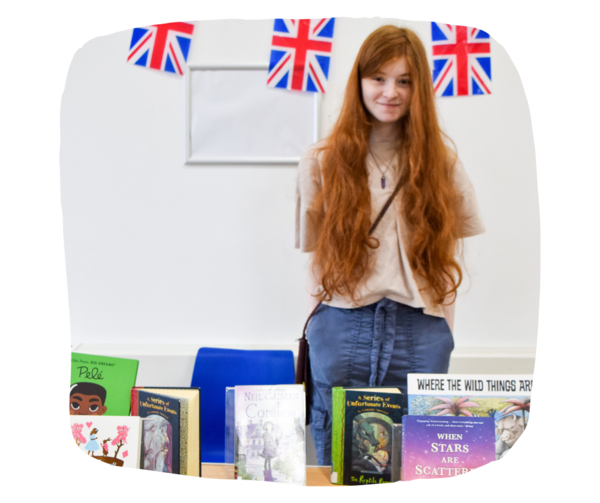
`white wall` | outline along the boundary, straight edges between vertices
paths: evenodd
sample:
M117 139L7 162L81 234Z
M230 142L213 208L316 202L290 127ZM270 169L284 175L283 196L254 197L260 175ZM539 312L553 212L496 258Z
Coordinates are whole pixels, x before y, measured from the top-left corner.
M305 317L304 279L305 257L293 248L295 168L184 166L184 90L182 77L125 64L131 33L127 31L91 40L75 54L66 83L61 112L61 182L72 338L74 343L98 343L289 344L300 336ZM442 123L454 141L476 191L488 233L466 240L466 256L471 280L458 299L455 332L456 346L530 348L536 343L539 289L539 220L533 139L527 103L517 71L502 47L492 40L493 95L438 99ZM228 21L198 22L188 63L263 63L268 60L272 21ZM375 28L389 22L414 29L429 47L429 23L392 20L337 18L330 79L323 105L322 129L326 132L337 116L348 74L361 42Z

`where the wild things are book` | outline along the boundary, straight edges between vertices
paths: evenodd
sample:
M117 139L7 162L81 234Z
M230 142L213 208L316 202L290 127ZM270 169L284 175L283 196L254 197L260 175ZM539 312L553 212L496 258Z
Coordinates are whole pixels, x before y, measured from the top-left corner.
M140 460L141 430L141 418L132 416L70 416L70 422L72 435L75 442L82 451L89 457L103 462L113 466L122 467L139 468Z
M71 353L71 384L69 402L69 415L116 416L129 416L131 407L130 392L135 385L139 361L135 360L77 353Z
M489 417L494 419L496 430L496 459L502 458L513 446L527 427L530 411L533 375L466 375L444 374L408 374L408 415L439 416Z
M282 385L278 386L235 386L235 478L243 480L257 480L302 485L306 485L305 426L305 394L303 385Z
M391 473L393 430L394 424L401 423L404 409L404 397L398 388L345 388L337 387L332 390L333 395L332 434L332 465L331 482L335 484L354 485L387 483L392 481Z

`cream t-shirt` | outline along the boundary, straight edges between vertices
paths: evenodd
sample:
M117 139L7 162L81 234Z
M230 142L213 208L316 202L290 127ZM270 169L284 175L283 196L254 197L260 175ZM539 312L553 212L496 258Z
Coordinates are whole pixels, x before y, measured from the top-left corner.
M409 237L399 212L403 192L402 188L372 235L379 241L379 247L369 252L373 266L371 275L359 288L360 300L356 305L349 298L334 296L331 301L325 303L333 307L352 308L373 304L384 297L412 307L425 309L423 313L440 317L444 316L441 306L430 302L419 290L427 285L422 278L413 275L406 252ZM302 157L298 167L297 185L296 234L296 247L305 252L313 251L317 236L314 211L311 207L314 199L322 187L322 176L320 166L322 152L317 155L317 150L325 142L318 142L307 150ZM367 165L372 206L370 221L374 221L396 186L399 174L395 143L391 141L380 141L372 137L370 143L370 149L377 159L380 170L371 155L367 155ZM454 170L454 174L458 189L462 196L463 213L465 217L463 237L473 236L485 232L473 187L461 162L457 159ZM381 184L382 170L386 177L385 189Z

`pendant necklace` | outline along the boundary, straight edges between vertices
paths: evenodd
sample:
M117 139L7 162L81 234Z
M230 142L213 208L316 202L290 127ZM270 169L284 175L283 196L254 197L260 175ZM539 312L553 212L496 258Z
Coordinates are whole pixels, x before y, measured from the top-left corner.
M386 167L385 171L382 170L376 157L370 149L369 152L374 160L376 166L380 172L382 176L381 177L381 188L384 189L386 188L386 179L385 175L389 169L390 165L393 160L393 157L389 164Z

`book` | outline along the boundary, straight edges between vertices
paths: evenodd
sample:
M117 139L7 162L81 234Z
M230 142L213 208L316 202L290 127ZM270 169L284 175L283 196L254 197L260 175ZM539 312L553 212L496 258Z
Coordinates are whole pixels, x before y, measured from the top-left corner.
M306 485L305 420L305 394L303 385L284 385L270 386L235 386L235 423L236 431L234 477L239 480L257 480L302 485Z
M402 480L407 481L416 479L441 478L456 476L465 473L495 460L494 422L492 418L468 417L439 417L411 416L406 415L403 420L402 427Z
M235 460L235 387L226 387L225 390L226 395L225 402L225 451L224 462L230 464L234 464Z
M464 375L442 374L408 374L408 415L441 416L489 417L494 418L496 429L496 460L506 455L520 437L527 426L529 417L533 382L533 375Z
M401 457L402 437L401 439L402 431L402 423L397 423L392 425L392 452L390 464L391 466L391 482L396 482L401 480Z
M126 416L70 416L71 431L76 444L86 455L110 465L119 467L140 468L140 459L142 421L140 417Z
M143 418L141 461L141 469L201 477L200 399L200 388L180 388L136 387L131 390L132 413Z
M404 410L404 396L398 388L347 388L335 387L332 391L332 465L331 482L335 484L352 485L387 483L391 482L391 466L393 427L394 423L401 423Z
M71 353L71 384L69 404L69 415L86 415L129 416L131 407L130 394L131 389L135 384L139 362L137 360L76 353Z

